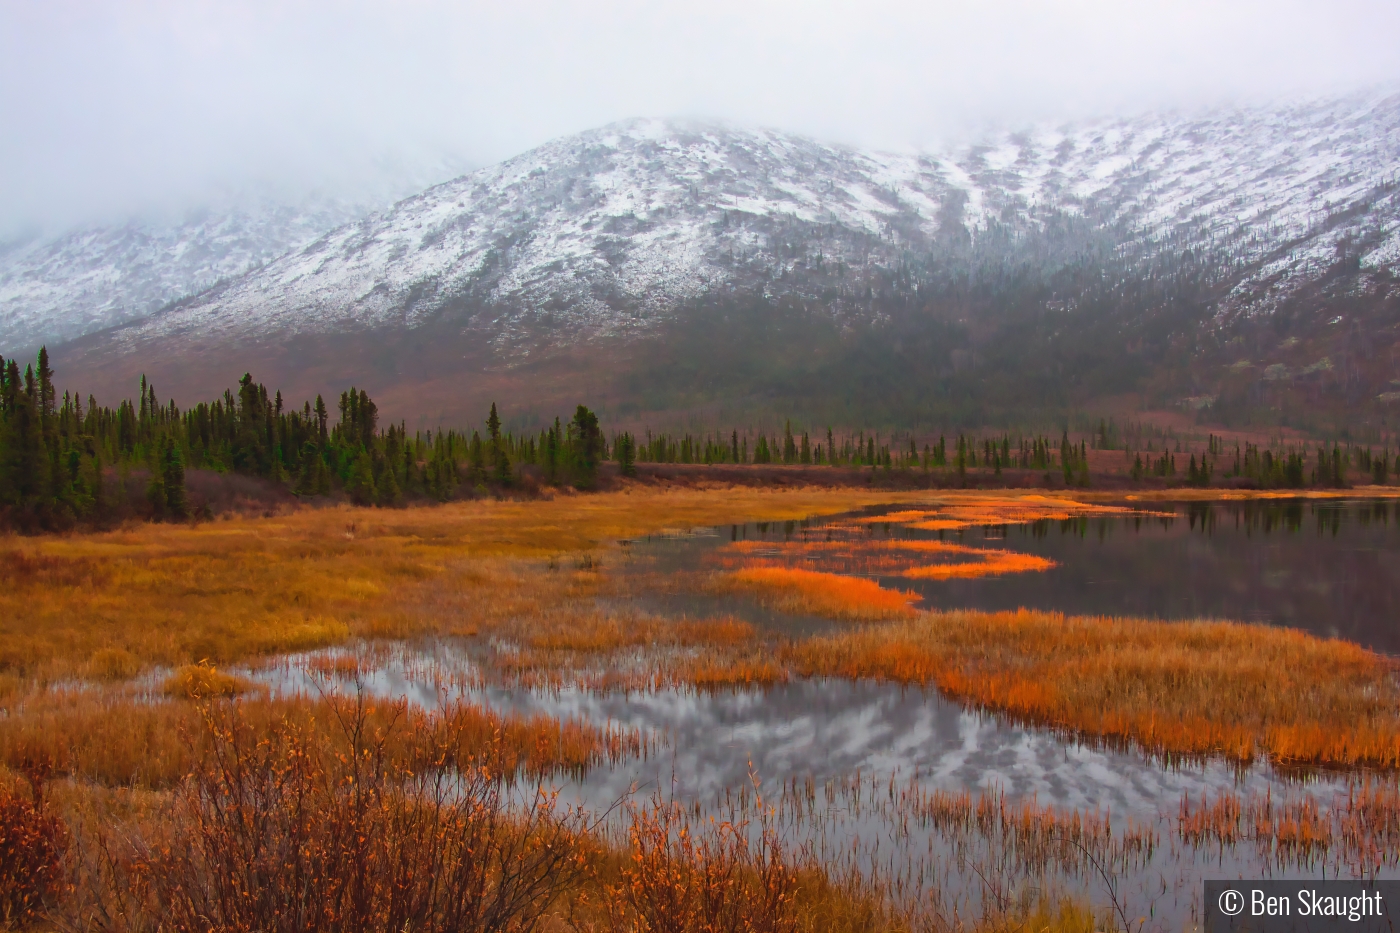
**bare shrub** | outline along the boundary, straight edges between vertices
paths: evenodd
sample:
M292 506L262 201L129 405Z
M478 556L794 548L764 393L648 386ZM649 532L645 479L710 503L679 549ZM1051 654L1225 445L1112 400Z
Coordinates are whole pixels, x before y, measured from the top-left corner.
M262 730L250 726L236 702L203 706L208 751L176 791L168 828L133 841L113 877L128 878L135 896L116 925L127 930L220 931L529 931L537 927L560 895L584 871L580 837L590 828L580 814L560 811L541 785L513 789L489 762L494 755L463 761L461 737L439 728L418 762L404 762L387 749L402 716L402 705L385 722L362 696L351 699L331 698L329 722L281 720Z

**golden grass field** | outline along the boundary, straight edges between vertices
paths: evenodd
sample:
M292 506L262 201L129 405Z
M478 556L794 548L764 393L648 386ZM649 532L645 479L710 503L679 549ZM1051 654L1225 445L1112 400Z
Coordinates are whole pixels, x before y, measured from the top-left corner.
M7 539L0 547L0 704L43 684L82 680L120 684L155 666L191 671L365 639L402 639L421 635L490 636L519 645L508 664L543 683L583 657L596 669L613 649L672 646L680 651L658 655L659 680L721 685L812 674L883 678L930 684L966 701L1093 737L1129 739L1164 754L1213 754L1335 766L1400 764L1400 729L1391 661L1350 644L1265 626L1068 617L1031 611L1011 614L917 612L914 595L828 569L933 578L1044 570L1049 562L1012 552L940 542L802 543L722 547L717 572L697 578L704 589L747 593L776 609L877 625L769 651L749 626L731 619L667 620L598 609L597 599L622 585L607 566L617 555L615 541L661 530L753 520L791 520L879 503L910 503L911 509L884 518L918 525L943 519L983 523L1075 514L1075 499L1012 492L897 496L860 490L737 490L634 491L526 502L486 501L398 511L348 508L310 509L270 518L234 518L193 526L143 525L105 534ZM1084 514L1104 514L1109 507L1089 502ZM703 661L684 652L706 645Z
M487 600L486 612L524 615L562 595L556 582L538 580L544 559L605 550L617 540L668 529L753 520L790 520L890 501L890 495L854 490L770 493L742 488L724 491L634 492L588 496L560 496L548 501L480 501L398 511L350 508L309 509L269 518L234 517L198 525L139 525L106 534L4 539L0 545L0 676L125 679L152 665L174 666L205 660L220 664L368 638L389 638L469 630L473 621L459 610L464 603Z
M333 507L185 525L140 525L100 534L0 539L0 759L0 787L42 784L79 841L90 846L106 826L159 826L172 833L160 809L208 763L207 709L231 695L257 735L281 735L327 719L326 698L274 698L228 669L268 664L289 653L347 645L349 652L307 661L316 677L355 683L370 645L443 635L471 645L486 677L524 686L644 687L677 684L712 690L805 677L871 678L936 688L966 703L1092 740L1138 746L1152 754L1341 769L1400 767L1400 693L1392 661L1352 644L1266 626L1076 617L1030 610L1011 613L921 612L914 595L861 574L928 579L1044 572L1050 562L1010 551L942 542L735 544L718 549L714 564L674 577L614 572L625 557L619 541L668 530L754 521L792 521L884 504L905 510L870 520L940 530L1124 512L1093 494L883 492L859 489L636 489L531 501L477 501L402 510ZM636 815L631 842L611 842L596 854L613 874L598 883L632 913L591 915L596 929L644 929L645 900L669 883L723 869L746 898L795 898L781 929L907 929L868 889L841 886L818 866L755 861L723 838L670 852L656 841L660 807ZM488 746L499 769L529 775L571 772L644 752L648 737L571 722L502 716L466 704L445 717L407 712L410 728L386 748L396 762L413 762L432 748L464 760ZM738 594L780 612L829 618L842 624L823 636L789 640L728 616L676 619L617 607L647 588ZM1093 913L1068 902L986 920L985 929L1092 930ZM1182 809L1198 837L1219 836L1233 812L1228 801L1206 816Z

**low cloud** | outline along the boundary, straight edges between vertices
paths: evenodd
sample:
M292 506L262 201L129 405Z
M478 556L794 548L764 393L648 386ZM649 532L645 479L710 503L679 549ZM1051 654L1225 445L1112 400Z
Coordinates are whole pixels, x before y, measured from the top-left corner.
M390 197L473 165L487 164L561 135L632 116L698 117L794 131L849 144L896 149L925 148L995 127L1162 108L1190 108L1343 92L1400 83L1400 7L1386 0L1340 0L1324 6L1295 0L1097 2L1006 0L984 3L617 2L512 4L444 2L173 2L97 4L72 0L0 1L0 232L173 210L256 192L283 199L316 190L332 195Z

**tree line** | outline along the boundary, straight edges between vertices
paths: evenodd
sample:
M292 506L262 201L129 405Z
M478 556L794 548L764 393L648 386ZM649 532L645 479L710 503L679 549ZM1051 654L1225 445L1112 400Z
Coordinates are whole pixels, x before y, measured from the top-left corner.
M830 428L815 436L786 423L781 433L730 430L702 434L618 433L608 442L594 413L581 404L567 423L557 418L537 433L506 432L494 403L481 429L408 432L404 423L381 425L377 406L366 391L352 386L340 394L334 415L321 395L297 408L247 374L219 398L181 410L172 399L163 403L143 376L136 397L107 408L69 391L58 395L46 348L32 364L0 357L0 522L49 528L77 521L102 521L130 510L129 479L144 483L141 512L155 519L184 519L196 511L187 488L187 470L242 474L268 480L303 498L339 496L362 505L395 506L411 499L436 501L506 489L528 481L586 489L597 485L600 463L613 459L623 475L634 475L639 462L717 464L803 464L878 470L951 471L965 482L969 470L981 469L999 477L1003 468L1062 473L1065 485L1089 486L1088 441L1072 442L1066 430L1057 443L1043 434L927 440L920 446L913 434L886 436L864 430L838 435ZM1353 476L1384 485L1400 469L1400 453L1333 443L1275 451L1247 443L1230 449L1213 434L1201 455L1147 442L1145 452L1105 422L1091 436L1093 450L1122 449L1133 480L1153 477L1203 486L1223 478L1266 487L1347 486Z
M143 376L136 396L110 408L71 392L58 395L46 347L32 364L0 357L0 517L12 525L54 527L78 521L101 521L120 513L130 477L144 478L144 512L154 519L183 519L193 512L186 481L189 469L242 474L273 481L300 497L344 496L358 504L393 506L412 498L440 501L519 483L527 465L547 483L592 488L608 449L596 415L581 404L570 422L556 421L536 435L520 436L504 431L494 403L482 430L407 431L403 423L381 426L377 406L365 390L352 387L340 394L335 417L321 395L297 408L247 374L222 397L181 410L173 400L163 403Z

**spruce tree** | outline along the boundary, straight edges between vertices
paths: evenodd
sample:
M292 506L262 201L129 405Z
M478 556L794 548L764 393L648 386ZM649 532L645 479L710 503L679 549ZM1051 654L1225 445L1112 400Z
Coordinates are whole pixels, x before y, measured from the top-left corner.
M636 475L635 460L635 443L630 434L625 433L619 437L615 448L619 465L620 473L624 476L631 477Z
M149 468L150 476L146 491L146 498L151 510L153 520L161 520L166 516L167 504L165 485L165 475L163 467L164 452L158 445L152 447L149 462Z
M319 467L321 463L320 455L316 445L308 439L303 446L301 456L301 467L297 483L294 489L295 493L300 496L312 496L320 494L320 484Z
M102 516L106 508L105 488L101 450L100 444L94 448L93 453L91 496L93 512L98 516Z
M478 433L474 430L469 447L469 471L468 482L475 486L483 484L486 478L486 470L484 446Z
M596 482L598 465L603 456L604 444L597 416L583 405L578 405L571 424L573 436L573 452L574 483L577 488L591 488Z
M10 414L5 470L13 501L22 506L35 506L46 496L46 454L37 405L37 393L32 367L26 367L23 386L13 393L13 410ZM10 371L18 384L17 368L11 360Z
M391 506L398 506L402 504L403 496L400 485L397 481L392 464L386 463L385 469L382 471L377 488L377 501L380 505Z
M179 444L167 436L164 441L163 466L163 481L166 510L172 517L183 518L187 515L188 509L185 482L185 469L183 455Z
M545 482L550 485L557 485L560 462L560 448L561 428L559 418L556 417L554 424L546 433L546 445L543 451Z
M503 442L500 429L501 424L496 405L493 401L487 421L489 450L492 469L495 481L502 485L509 485L511 478L511 467L507 451Z
M46 421L55 414L56 391L53 381L54 372L49 364L49 358L46 346L42 346L39 352L37 362L39 389L39 415Z
M349 481L347 485L347 490L354 502L359 505L373 505L377 500L377 492L370 453L362 448L355 461Z

